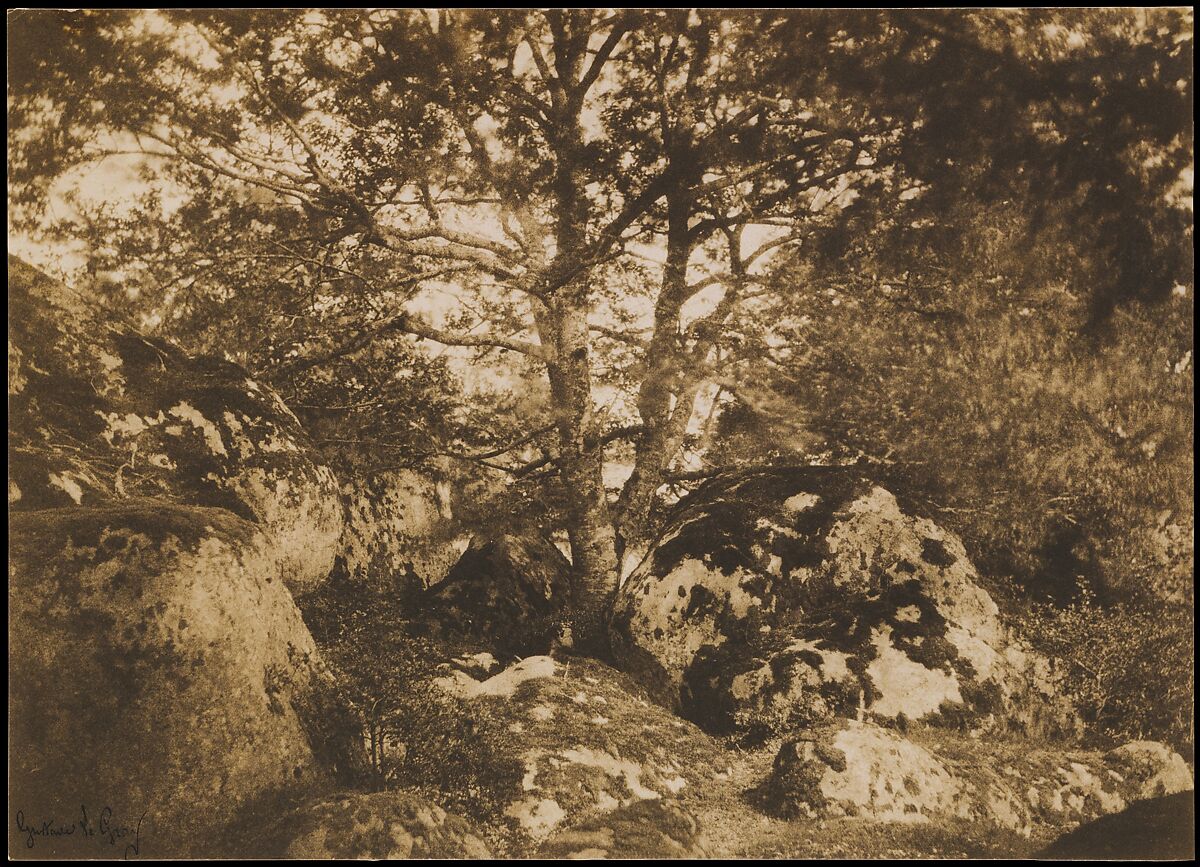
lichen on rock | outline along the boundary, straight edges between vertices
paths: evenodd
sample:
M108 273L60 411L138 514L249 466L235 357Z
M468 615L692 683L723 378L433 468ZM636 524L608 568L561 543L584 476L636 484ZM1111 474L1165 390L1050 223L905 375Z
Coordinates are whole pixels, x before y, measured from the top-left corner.
M491 781L507 803L502 815L519 838L537 845L569 826L580 824L641 802L686 797L702 789L715 768L723 766L723 748L705 733L654 704L630 678L593 659L573 658L557 661L535 656L465 690L460 678L444 684L449 693L473 702L485 702L511 723L505 734L506 750L522 760L510 778ZM486 685L499 683L506 688L493 690Z
M117 816L145 816L143 833L156 855L200 854L243 806L265 796L353 775L361 752L352 727L339 727L332 685L291 596L282 582L269 544L259 527L220 509L172 505L155 500L132 500L117 504L16 513L10 519L13 547L10 557L10 639L14 652L10 735L22 747L12 755L11 793L31 815L74 815L80 803L111 807Z
M834 722L782 743L769 776L759 791L768 809L786 817L854 816L875 821L925 822L935 818L954 817L991 824L1029 836L1042 827L1064 828L1124 809L1131 802L1193 788L1192 778L1181 757L1162 745L1137 742L1106 753L1039 749L1028 745L998 749L966 737L962 742L946 736L914 739L867 722L845 720ZM1118 765L1130 773L1114 771Z
M429 476L412 470L389 470L371 474L351 469L345 472L342 487L344 525L338 552L348 577L356 583L403 585L398 588L419 591L442 581L466 549L465 540L454 539L448 491Z
M474 832L466 821L411 793L397 792L356 793L347 792L320 799L293 810L250 843L253 857L326 860L332 859L377 860L420 859L489 859L493 856L486 843Z
M978 729L1004 729L1044 734L1073 733L1078 722L1058 693L1050 667L1003 623L997 606L984 589L959 540L930 521L904 512L893 495L848 467L779 467L718 475L677 506L656 543L619 592L613 619L613 644L619 663L651 689L658 699L714 731L756 731L763 735L833 717L950 721Z
M10 357L19 360L18 377L10 379L9 453L11 478L22 494L12 507L21 510L114 503L137 497L154 497L175 503L220 507L260 525L287 586L300 593L311 589L330 573L342 527L342 509L335 475L316 455L298 420L271 390L255 382L241 367L220 359L190 356L172 343L139 333L79 295L10 256Z
M556 834L538 849L534 857L560 859L593 859L706 858L711 856L703 837L703 831L696 817L682 805L672 798L639 801L606 814L577 824Z

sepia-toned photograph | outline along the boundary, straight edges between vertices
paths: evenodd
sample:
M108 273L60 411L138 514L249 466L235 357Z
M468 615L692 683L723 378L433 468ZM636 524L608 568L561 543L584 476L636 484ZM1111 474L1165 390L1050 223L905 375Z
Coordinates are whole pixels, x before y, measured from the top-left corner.
M865 9L8 9L8 856L10 860L464 859L1194 860L1194 45L1191 7Z

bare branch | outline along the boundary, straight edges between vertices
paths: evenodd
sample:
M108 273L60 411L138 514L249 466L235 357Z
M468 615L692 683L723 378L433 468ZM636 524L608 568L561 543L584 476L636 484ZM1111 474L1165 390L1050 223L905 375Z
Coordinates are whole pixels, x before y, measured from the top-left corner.
M579 82L577 93L577 99L581 102L595 82L617 46L628 30L628 26L623 16L618 16L618 20L614 24L607 38L598 50L589 67Z
M297 373L355 353L381 337L391 333L402 333L450 346L499 348L521 353L547 362L552 357L545 347L531 342L495 335L462 334L435 327L405 312L387 318L362 332L329 352L284 363L280 368L281 372ZM402 283L409 284L462 270L467 266L451 266L425 272L406 279ZM267 254L258 258L292 258Z
M492 463L487 460L510 452L527 444L541 436L552 431L556 428L556 424L552 423L537 429L509 444L485 452L473 453L463 453L451 451L442 451L434 453L436 456L449 457L459 460L476 462L488 467L512 473L515 469Z
M449 346L501 348L520 353L544 361L550 361L551 357L546 348L540 344L494 335L459 334L435 327L406 313L397 316L394 328L409 334Z
M626 331L610 328L602 325L589 323L589 330L608 337L614 340L625 343L639 349L646 349L648 345L646 341Z
M541 78L551 96L552 104L555 110L561 110L563 98L563 90L561 82L552 73L537 41L538 34L527 33L524 38L525 43L529 46L533 60Z

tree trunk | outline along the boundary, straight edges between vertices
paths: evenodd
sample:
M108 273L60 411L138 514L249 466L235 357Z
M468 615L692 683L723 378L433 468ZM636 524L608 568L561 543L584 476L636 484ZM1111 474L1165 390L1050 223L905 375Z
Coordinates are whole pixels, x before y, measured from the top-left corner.
M552 398L556 405L560 452L559 467L566 508L574 575L572 608L567 618L572 648L597 658L609 658L608 616L619 575L614 533L603 483L603 449L593 413L589 331L590 287L586 271L553 291L549 310L540 318L539 328L554 346L554 360L547 366ZM557 146L559 158L555 180L556 211L555 256L550 271L552 275L572 274L587 249L588 200L582 188L581 171L582 136L578 119L579 105L568 104Z
M594 455L584 455L576 465L564 470L563 482L576 493L569 499L570 541L576 580L574 591L573 609L567 623L571 631L571 645L579 651L606 660L610 655L608 619L618 582L618 572L614 530L610 520L600 470L600 463Z
M551 394L556 405L559 440L559 465L574 572L573 608L568 617L572 645L583 653L604 658L608 655L607 616L618 581L615 537L603 483L603 448L593 419L586 310L575 302L554 316L545 318L546 329L555 332L556 360L548 366Z
M607 614L618 580L615 537L603 483L603 450L594 419L591 388L586 302L580 296L582 289L575 292L535 318L544 343L554 346L554 357L547 367L551 397L554 404L559 444L558 467L574 571L572 610L567 617L572 647L599 658L608 655Z
M617 535L617 556L622 559L628 549L647 540L655 494L664 482L666 470L682 444L702 380L696 380L683 386L671 411L657 420L637 442L634 469L622 490L618 504Z
M634 468L622 491L617 507L617 555L621 558L629 546L643 541L654 495L662 483L664 471L677 450L684 434L699 383L690 388L685 387L679 329L682 308L688 297L687 268L692 248L688 227L692 202L677 187L667 194L667 248L661 290L656 304L654 328L645 359L646 371L638 394L638 411L645 432L636 444Z
M740 254L741 230L726 230L732 278L714 312L690 325L696 342L690 351L678 345L682 306L692 293L686 282L686 271L694 240L688 236L689 203L685 198L677 201L668 193L669 210L668 253L662 291L656 308L655 329L647 355L647 374L639 394L639 410L646 433L637 443L634 469L622 492L618 505L618 557L623 557L627 546L645 540L655 493L664 481L665 472L684 440L697 396L706 378L696 371L708 367L706 359L745 285L746 271Z

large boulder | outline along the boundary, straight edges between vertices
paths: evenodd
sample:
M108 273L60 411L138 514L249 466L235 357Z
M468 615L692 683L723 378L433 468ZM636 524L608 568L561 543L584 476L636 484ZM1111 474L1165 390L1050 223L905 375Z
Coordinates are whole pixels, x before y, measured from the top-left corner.
M766 734L835 717L938 722L979 729L1000 728L1043 733L1074 732L1075 717L1056 691L1050 666L1006 627L958 539L930 521L905 512L891 493L844 467L780 467L723 475L708 482L676 508L657 541L620 590L613 618L613 645L620 665L649 687L658 699L714 731L757 730Z
M180 504L220 507L260 525L285 583L302 593L325 579L333 565L342 526L342 506L334 473L318 459L298 421L274 392L254 381L241 367L222 359L190 356L172 344L142 334L97 308L91 301L10 256L9 263L9 506L15 511L109 504L135 497L154 497Z
M493 537L476 537L443 581L429 588L417 602L420 621L432 635L444 638L462 637L502 654L522 656L546 652L559 631L563 612L570 598L570 563L552 543L535 535L522 536L501 534Z
M463 547L452 537L448 488L423 474L410 470L388 470L375 473L349 471L342 487L344 522L339 553L348 578L352 581L386 589L419 591L442 581L463 553Z
M584 658L553 659L547 656L532 656L481 680L453 669L439 682L447 693L466 702L482 704L509 723L495 751L518 760L491 780L505 822L526 845L539 845L573 828L593 839L613 835L610 844L628 852L635 843L634 826L651 821L652 815L677 815L674 807L618 813L643 801L684 802L700 797L727 766L727 754L713 738L653 703L627 676L599 662ZM681 833L667 833L680 847L651 833L641 837L678 854L698 848L695 825L671 820ZM561 845L573 846L579 839L567 838Z
M359 770L361 743L355 724L340 716L330 681L288 589L283 585L274 549L257 526L224 510L137 499L108 504L47 509L10 515L10 796L27 827L79 825L83 807L95 825L107 810L109 825L138 829L141 855L202 855L239 814L281 793L329 783ZM76 836L31 836L34 846L10 838L10 852L29 847L33 856L111 857L80 828Z
M966 738L964 744L947 737L914 739L866 722L841 719L787 741L780 747L769 778L760 791L772 812L788 817L832 817L851 816L878 821L928 821L932 818L956 817L1007 828L1027 837L1048 827L1060 829L1122 810L1135 801L1192 789L1192 776L1182 758L1159 743L1136 742L1105 753L1038 749L1027 744L983 744Z
M344 793L321 799L294 810L263 832L256 832L245 848L235 853L240 857L252 857L318 860L487 859L494 857L488 847L466 821L411 793L385 791L373 793Z

